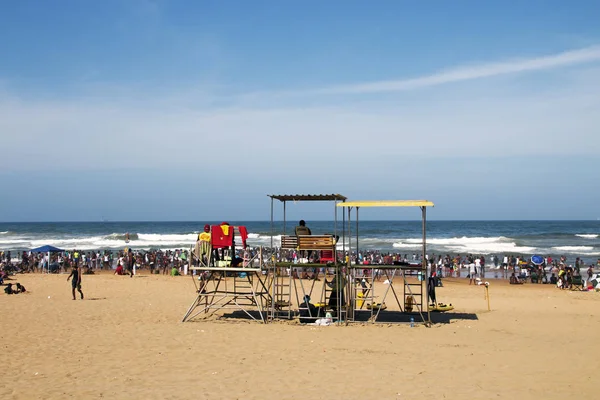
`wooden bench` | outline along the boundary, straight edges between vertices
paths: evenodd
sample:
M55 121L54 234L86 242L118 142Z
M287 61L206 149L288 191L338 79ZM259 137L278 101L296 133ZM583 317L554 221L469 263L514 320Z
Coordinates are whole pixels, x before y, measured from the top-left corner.
M329 235L302 235L298 237L298 250L333 250L335 246L335 241L333 236Z
M281 248L284 249L296 249L298 245L298 240L297 236L283 236L282 234L281 239Z
M335 241L333 235L306 235L294 236L296 235L281 236L281 248L284 249L309 250L334 250L335 246Z

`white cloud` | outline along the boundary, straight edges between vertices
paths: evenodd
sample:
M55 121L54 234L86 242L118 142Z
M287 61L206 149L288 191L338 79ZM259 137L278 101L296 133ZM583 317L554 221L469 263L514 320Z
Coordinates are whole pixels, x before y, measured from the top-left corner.
M199 90L198 103L189 92L181 96L175 91L154 96L149 93L110 98L89 96L71 100L18 100L15 95L0 94L0 133L5 151L0 159L0 169L23 169L58 168L83 170L89 168L157 167L167 170L196 167L199 163L214 168L249 169L293 178L297 154L312 160L306 168L318 171L324 162L339 165L352 159L351 168L361 169L359 162L413 156L460 158L483 154L487 156L526 155L538 156L559 155L598 155L600 150L597 128L600 124L600 70L576 68L577 64L600 59L600 48L594 47L548 57L460 69L425 77L388 84L380 83L350 85L342 89L324 89L333 93L369 93L393 87L402 92L392 95L334 104L325 100L314 106L306 106L300 98L287 105L273 105L267 94L264 100L270 106L259 108L244 105L243 101L230 108L198 108L191 105L210 103L205 92ZM521 75L504 77L502 81L478 79L517 72L543 70L560 66L569 67L530 88ZM226 153L244 162L230 166L222 160ZM461 86L437 86L443 83L463 81ZM405 92L398 88L420 88L428 90ZM314 92L311 99L323 99Z
M389 92L394 92L459 82L492 77L515 73L539 71L587 63L596 61L600 61L600 46L592 46L586 48L564 52L554 55L471 66L465 66L435 73L431 75L410 79L382 81L328 87L307 92L315 94L359 94Z

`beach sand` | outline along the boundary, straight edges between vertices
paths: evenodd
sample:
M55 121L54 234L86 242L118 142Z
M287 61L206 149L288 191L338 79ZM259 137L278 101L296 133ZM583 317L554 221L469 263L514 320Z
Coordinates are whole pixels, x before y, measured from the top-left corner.
M600 329L600 293L561 291L549 285L512 286L493 280L490 290L492 312L488 312L483 286L468 286L468 279L446 279L444 288L438 288L438 301L454 304L457 319L447 312L445 321L429 328L419 325L413 328L406 324L364 325L317 327L282 321L267 325L243 320L219 320L180 322L195 296L192 278L142 275L132 278L103 274L83 277L84 300L72 301L67 275L30 274L13 277L31 292L25 294L0 296L0 337L2 344L2 372L0 376L0 399L62 399L66 398L149 399L341 399L406 399L410 398L461 399L530 399L599 398L597 377L600 366L600 351L597 347Z

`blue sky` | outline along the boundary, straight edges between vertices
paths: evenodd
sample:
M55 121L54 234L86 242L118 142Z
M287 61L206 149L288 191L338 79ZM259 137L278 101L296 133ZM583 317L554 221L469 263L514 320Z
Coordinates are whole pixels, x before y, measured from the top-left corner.
M428 215L433 219L600 219L600 23L600 5L594 1L428 1L327 1L65 1L0 1L0 183L0 221L92 220L122 220L269 219L268 193L341 193L352 199L430 199L437 205ZM297 211L312 220L331 217L331 207L307 205ZM373 214L364 218L417 218L409 210Z

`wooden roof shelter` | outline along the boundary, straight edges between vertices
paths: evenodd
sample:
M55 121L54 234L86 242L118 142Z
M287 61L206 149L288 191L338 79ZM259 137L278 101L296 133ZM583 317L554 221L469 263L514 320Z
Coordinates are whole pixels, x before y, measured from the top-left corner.
M330 266L334 271L339 280L341 264L337 263L336 241L338 228L338 210L337 205L347 200L347 197L340 194L272 194L267 196L271 198L271 249L274 249L274 201L277 200L283 203L283 214L282 251L289 247L284 244L290 237L286 237L286 202L313 201L325 201L334 202L334 230L333 235L329 235L304 237L293 234L293 239L297 241L294 247L299 250L321 251L321 247L315 240L328 240L332 259ZM291 304L292 284L295 288L295 282L291 273L287 274L286 270L291 267L277 259L273 266L273 270L271 275L272 281L269 285L271 292L272 303L271 312L271 319L278 317L292 318ZM322 264L303 264L294 266L299 269L314 268L322 268ZM341 321L342 317L341 297L338 301L336 321ZM323 285L324 289L321 299L326 302L331 291L327 291L327 285ZM313 243L302 244L305 239ZM307 294L302 287L303 296ZM296 288L296 296L298 299L298 292ZM345 242L342 237L342 243Z
M344 201L347 199L345 196L338 194L323 194L313 195L296 194L292 195L267 195L273 199L283 201L281 202L290 201Z
M271 198L271 248L273 248L274 220L274 200L278 200L283 203L283 234L286 234L286 202L311 201L333 201L334 203L334 216L335 214L334 227L337 231L337 209L335 206L337 206L338 202L344 202L348 198L340 194L272 194L267 196Z

